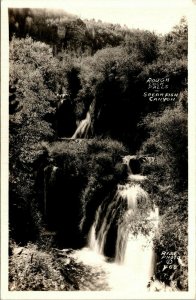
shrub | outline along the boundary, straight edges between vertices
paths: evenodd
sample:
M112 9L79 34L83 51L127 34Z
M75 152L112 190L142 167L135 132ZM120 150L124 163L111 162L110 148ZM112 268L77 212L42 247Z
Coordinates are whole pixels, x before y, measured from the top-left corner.
M9 288L10 290L21 291L27 290L28 291L46 291L51 290L55 291L59 290L63 291L68 289L68 285L61 274L58 264L55 260L51 253L49 253L38 250L37 246L32 244L28 244L25 248L21 248L14 245L13 249L15 254L12 255L10 259L9 272L10 281Z
M144 120L144 124L149 130L150 137L144 142L141 149L141 153L148 153L149 155L157 157L156 165L160 164L160 167L165 169L165 180L168 182L173 181L173 187L177 189L182 190L187 187L188 163L187 156L188 158L187 147L187 113L180 104L172 109L165 109L162 114L153 117L149 121L149 117Z
M26 247L20 247L16 244L12 242L10 246L12 253L9 262L9 291L63 291L94 290L108 290L109 288L105 280L106 276L104 272L90 266L85 265L76 261L72 255L73 251L59 250L55 248L47 250L40 249L37 245L29 243ZM96 281L101 276L103 282Z
M45 158L45 153L40 143L45 140L50 140L54 138L53 122L46 121L48 115L54 116L55 111L54 106L55 98L54 91L56 90L50 87L54 85L54 78L56 78L56 72L57 60L53 59L51 48L46 44L39 42L35 42L29 37L20 40L13 37L10 43L10 89L15 91L14 96L18 104L15 109L10 110L9 137L9 162L10 174L9 178L10 184L10 195L9 199L10 209L10 221L11 235L22 242L33 239L37 236L37 233L40 222L39 205L36 192L35 183L36 174L39 168L44 164ZM39 223L33 216L39 216ZM26 220L26 224L22 225L24 220ZM25 230L19 230L22 226ZM50 60L50 65L47 64Z
M170 200L165 209L165 213L161 217L158 231L155 240L155 247L157 255L157 265L156 274L158 279L165 282L165 283L170 284L173 280L173 282L177 288L184 291L188 290L188 208L187 193L182 193L178 195L173 194L170 190ZM171 270L167 260L163 256L163 252L168 252L172 259L171 264ZM175 255L171 256L171 253L175 253ZM165 270L162 266L166 265Z

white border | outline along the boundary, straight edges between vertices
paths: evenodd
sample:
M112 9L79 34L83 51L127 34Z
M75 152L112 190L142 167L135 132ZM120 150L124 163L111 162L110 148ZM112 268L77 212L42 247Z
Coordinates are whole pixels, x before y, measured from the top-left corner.
M1 14L1 300L22 299L196 299L195 282L195 255L196 251L195 247L196 243L195 236L195 223L196 179L196 96L196 79L195 75L196 67L196 7L191 1L185 0L187 4L186 9L188 9L189 17L189 61L188 65L189 75L188 79L189 89L189 135L188 133L189 141L189 292L150 292L143 294L139 293L132 295L126 293L96 292L14 292L8 291L8 212L8 99L8 86L9 70L8 51L9 47L8 42L8 25L7 7L60 7L66 3L66 1L54 0L56 1L44 0L40 1L6 0L1 2L2 11ZM171 6L174 10L175 5L181 5L182 1L170 1ZM85 0L72 0L76 4L81 3L85 5ZM141 3L136 0L134 5L142 9ZM159 2L158 6L164 3L156 0L153 5L157 6L157 2ZM127 1L127 6L133 5L133 1ZM92 0L92 5L98 2L98 0ZM116 5L120 5L121 1L116 0ZM168 4L166 0L163 2Z

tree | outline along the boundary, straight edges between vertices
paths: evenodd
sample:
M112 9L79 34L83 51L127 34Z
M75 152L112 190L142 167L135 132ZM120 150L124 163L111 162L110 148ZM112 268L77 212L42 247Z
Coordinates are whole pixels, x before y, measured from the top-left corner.
M145 125L149 130L149 138L143 143L142 148L142 152L153 156L157 156L157 159L162 166L164 166L164 177L166 182L172 183L173 188L179 190L183 190L187 188L188 172L188 148L187 133L188 129L187 118L187 114L186 110L182 106L183 101L181 97L181 103L175 107L171 109L166 109L160 114L151 117L147 116L143 121Z
M142 60L145 63L150 63L155 60L158 56L158 52L159 40L158 36L154 33L146 30L134 30L129 32L126 36L125 45L126 48L128 53L132 53L136 52L138 56L138 58Z
M24 215L27 217L29 226L23 224L26 229L22 238L31 238L33 235L33 227L32 223L39 224L38 219L38 211L32 214L32 205L36 209L36 204L34 203L36 192L34 188L36 164L40 157L45 155L41 143L45 140L51 140L54 136L54 131L51 124L46 119L47 114L51 115L55 113L54 105L55 99L54 93L50 88L53 78L56 61L53 59L50 47L40 42L35 42L30 38L18 40L14 37L10 43L10 88L14 85L15 93L15 101L17 101L17 106L14 110L10 111L10 120L9 127L10 138L9 143L10 165L10 225L16 233L18 228L22 227L21 223L26 219L21 216Z

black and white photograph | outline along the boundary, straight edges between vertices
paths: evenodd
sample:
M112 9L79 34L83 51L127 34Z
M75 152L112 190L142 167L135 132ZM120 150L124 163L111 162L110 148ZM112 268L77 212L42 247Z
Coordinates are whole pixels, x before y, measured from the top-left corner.
M195 121L189 121L195 110L191 94L194 90L191 70L193 66L189 59L196 54L190 51L191 29L191 10L195 8L194 1L92 0L66 0L62 1L2 1L3 10L2 23L4 28L2 38L4 57L1 68L3 92L1 97L2 115L1 137L2 151L1 178L2 195L2 261L1 280L4 300L21 299L194 299L195 293L195 152L194 145L196 136Z

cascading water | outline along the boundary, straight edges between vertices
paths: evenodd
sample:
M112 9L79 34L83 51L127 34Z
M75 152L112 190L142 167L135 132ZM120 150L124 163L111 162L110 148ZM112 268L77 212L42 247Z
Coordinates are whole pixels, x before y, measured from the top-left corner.
M147 178L144 176L132 173L129 163L130 157L123 157L123 163L128 166L128 181L123 185L118 184L116 193L112 201L108 202L103 201L97 209L94 222L91 227L89 232L87 248L83 249L78 255L83 262L91 264L100 263L101 268L105 270L108 275L108 282L111 290L147 291L147 286L151 278L154 274L154 268L155 262L153 246L153 238L156 232L159 216L158 209L149 198L148 194L141 186L141 182ZM114 257L108 263L108 257L105 257L105 249L108 243L108 238L110 230L115 226L117 232L116 236ZM88 261L91 257L91 262Z
M124 215L123 218L122 223L119 225L116 246L116 255L115 260L120 263L123 263L125 259L125 254L129 237L130 236L129 231L129 221L134 221L134 216L136 213L138 204L137 202L139 198L143 198L145 202L147 198L148 197L146 192L137 184L135 185L130 185L128 184L124 186L121 186L120 193L119 193L122 199L127 201L127 210Z
M90 105L89 109L86 115L85 119L81 120L79 123L77 128L75 132L71 138L71 139L82 138L87 138L90 128L91 124L91 113L92 105Z

